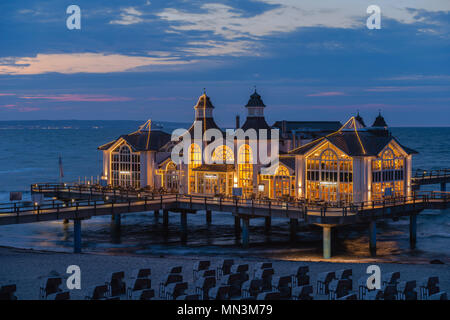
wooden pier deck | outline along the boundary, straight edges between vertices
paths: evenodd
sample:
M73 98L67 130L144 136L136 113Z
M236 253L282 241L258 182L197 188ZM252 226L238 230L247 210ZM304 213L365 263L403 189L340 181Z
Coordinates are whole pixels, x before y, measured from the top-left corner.
M86 185L46 184L36 184L31 186L31 192L41 194L53 200L46 200L39 203L19 203L0 204L0 225L28 223L65 219L74 221L75 234L74 245L74 252L81 252L81 221L96 216L110 215L115 217L116 224L120 227L120 216L124 214L162 210L164 225L168 225L168 212L180 213L181 222L181 233L187 233L187 215L205 210L207 223L211 221L211 211L229 212L235 219L235 227L242 235L242 243L245 248L249 242L248 228L250 218L265 218L269 228L271 218L282 218L289 219L291 226L291 235L296 232L296 226L312 224L322 226L324 234L324 257L331 257L331 228L338 226L365 223L369 224L371 253L376 251L376 221L386 219L397 219L404 216L409 216L412 224L410 228L411 244L415 246L416 216L425 209L445 209L450 201L450 192L425 192L417 193L412 197L405 197L394 199L353 204L330 205L323 203L312 203L303 201L255 200L172 194L155 194L143 191L123 190Z

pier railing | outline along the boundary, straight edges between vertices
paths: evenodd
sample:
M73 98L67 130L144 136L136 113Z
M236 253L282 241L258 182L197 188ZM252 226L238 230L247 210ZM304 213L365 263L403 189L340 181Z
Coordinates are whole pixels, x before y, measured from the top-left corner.
M417 170L416 170L413 178L418 179L445 178L450 177L450 169L445 169L425 170L419 169Z

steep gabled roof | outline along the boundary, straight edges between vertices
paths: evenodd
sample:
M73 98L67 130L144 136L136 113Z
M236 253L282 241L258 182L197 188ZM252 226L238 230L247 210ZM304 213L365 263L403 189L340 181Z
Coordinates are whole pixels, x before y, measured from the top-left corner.
M98 150L108 150L120 140L122 139L127 142L134 151L157 151L164 145L171 140L171 135L167 133L160 130L153 130L149 131L137 131L126 135L122 135L117 139L99 147Z
M200 96L196 105L194 108L201 108L201 109L205 108L214 109L214 106L213 106L209 96L205 95L207 94L205 93Z

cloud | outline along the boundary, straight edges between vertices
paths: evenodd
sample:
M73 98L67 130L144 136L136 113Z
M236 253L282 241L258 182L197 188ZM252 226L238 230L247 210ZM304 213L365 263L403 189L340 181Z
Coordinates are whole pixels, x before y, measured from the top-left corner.
M49 73L53 72L65 74L84 73L106 73L115 72L136 71L141 67L147 67L146 71L156 70L156 67L183 65L197 62L193 60L183 60L173 57L159 57L131 56L116 54L90 53L73 53L65 54L39 54L35 57L10 57L0 58L0 74L17 75L25 75Z
M117 102L130 101L134 98L124 97L118 97L106 95L99 95L77 94L62 94L58 95L29 95L19 97L22 99L38 99L51 100L61 102Z
M121 13L120 14L120 19L116 20L113 20L109 22L111 24L128 25L140 23L144 21L145 20L141 17L143 14L142 12L138 10L133 7L129 7L127 8L123 8Z
M168 8L157 14L162 19L171 23L171 29L178 31L200 31L211 32L226 39L249 38L257 38L282 33L291 32L303 27L322 27L344 29L365 28L365 21L368 16L366 12L367 8L370 3L358 0L346 0L336 1L332 0L312 1L284 0L258 0L259 2L270 5L270 9L258 14L250 16L245 12L227 5L215 3L209 3L201 5L201 12L183 11L173 8ZM424 11L435 12L450 11L450 0L399 0L394 2L390 0L378 0L377 4L382 9L382 17L392 19L404 24L408 24L425 21L424 17L417 13Z
M306 95L309 97L320 97L337 96L344 96L345 94L344 92L333 91L329 92L323 92L311 94Z
M198 56L239 56L248 55L259 56L258 50L256 50L258 46L254 42L248 41L218 41L210 40L208 41L193 41L187 42L187 48L181 48L180 50L193 55Z
M0 96L14 96L17 94L11 93L0 93Z

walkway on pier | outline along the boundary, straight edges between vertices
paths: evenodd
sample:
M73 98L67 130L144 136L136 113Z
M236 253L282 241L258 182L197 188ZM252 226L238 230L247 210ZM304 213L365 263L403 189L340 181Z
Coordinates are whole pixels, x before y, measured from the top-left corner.
M446 191L446 184L450 182L450 169L439 169L437 170L417 170L414 176L411 180L412 186L414 190L420 189L420 186L423 185L440 184L441 188L440 189L441 193Z

